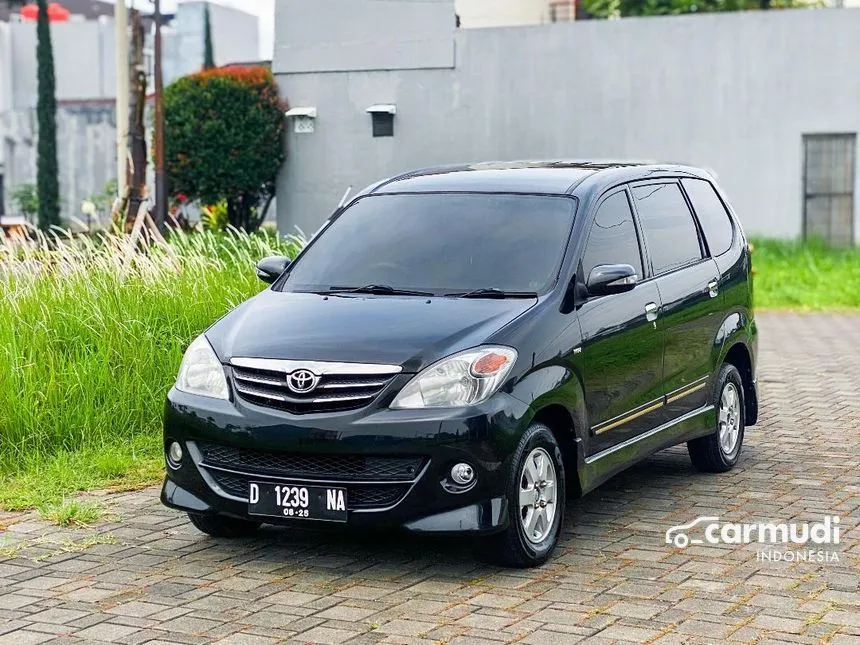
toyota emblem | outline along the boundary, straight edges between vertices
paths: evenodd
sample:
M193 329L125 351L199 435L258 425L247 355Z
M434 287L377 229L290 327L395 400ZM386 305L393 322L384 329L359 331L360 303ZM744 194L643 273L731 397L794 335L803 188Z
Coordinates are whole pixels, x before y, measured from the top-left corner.
M319 381L319 377L309 370L305 369L298 369L287 375L287 386L293 393L302 394L309 393L315 389Z

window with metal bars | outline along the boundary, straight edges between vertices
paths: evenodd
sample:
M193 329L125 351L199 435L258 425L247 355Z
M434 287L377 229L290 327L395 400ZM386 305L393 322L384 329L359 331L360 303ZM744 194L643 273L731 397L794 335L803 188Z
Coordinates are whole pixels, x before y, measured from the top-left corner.
M803 210L804 238L817 237L834 246L852 245L854 238L854 198L856 146L856 133L836 134L807 134L803 136L804 158L804 201Z

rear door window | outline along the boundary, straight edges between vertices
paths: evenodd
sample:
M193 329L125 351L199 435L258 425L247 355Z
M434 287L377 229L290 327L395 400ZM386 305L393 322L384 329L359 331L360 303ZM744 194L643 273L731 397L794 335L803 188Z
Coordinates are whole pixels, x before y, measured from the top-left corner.
M635 185L631 189L655 275L665 273L700 260L703 256L697 227L679 185L675 182Z
M731 219L724 205L709 181L698 179L682 179L681 182L693 206L702 228L712 256L718 256L728 251L733 241L734 229Z
M643 267L639 243L632 213L626 191L622 190L609 196L598 206L583 256L583 276L585 280L595 266L606 264L628 264L632 266L641 279L643 275Z

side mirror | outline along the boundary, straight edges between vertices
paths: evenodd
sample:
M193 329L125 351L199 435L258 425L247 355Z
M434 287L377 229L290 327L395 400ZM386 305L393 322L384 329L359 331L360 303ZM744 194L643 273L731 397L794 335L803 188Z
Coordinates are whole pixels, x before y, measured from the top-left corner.
M614 264L610 265L599 265L594 267L589 274L586 285L589 296L599 296L625 292L633 289L638 282L639 278L632 266L627 264Z
M289 258L282 256L269 256L259 261L256 265L256 273L258 278L269 284L273 283L289 266L291 262Z

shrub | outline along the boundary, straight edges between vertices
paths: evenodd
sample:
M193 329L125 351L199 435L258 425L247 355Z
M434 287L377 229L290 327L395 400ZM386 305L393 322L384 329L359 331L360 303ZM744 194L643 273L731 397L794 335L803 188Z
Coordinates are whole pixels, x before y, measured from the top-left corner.
M259 228L274 195L276 175L284 160L283 137L285 125L284 112L285 106L279 98L277 86L270 71L262 67L234 67L206 70L180 79L166 88L164 99L165 123L165 161L172 193L180 193L209 205L226 201L229 222L233 227L250 232Z

